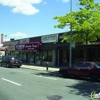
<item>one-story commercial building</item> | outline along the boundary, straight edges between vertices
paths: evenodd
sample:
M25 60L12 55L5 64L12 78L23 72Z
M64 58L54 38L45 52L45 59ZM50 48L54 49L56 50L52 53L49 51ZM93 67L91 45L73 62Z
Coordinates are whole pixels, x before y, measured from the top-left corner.
M3 42L3 47L1 47L0 50L3 48L4 48L3 50L5 51L5 55L17 56L21 58L23 62L23 63L27 63L36 65L40 65L45 66L47 62L49 62L49 66L55 66L59 67L60 66L64 66L69 64L69 43L65 42L61 42L61 40L65 37L64 32L62 33L58 33L46 35L34 37L20 39L8 41ZM87 60L92 61L100 61L100 40L93 42L91 42L91 44L87 46ZM72 62L79 61L81 60L82 62L84 59L84 52L86 48L86 45L82 45L82 43L73 43L72 52Z

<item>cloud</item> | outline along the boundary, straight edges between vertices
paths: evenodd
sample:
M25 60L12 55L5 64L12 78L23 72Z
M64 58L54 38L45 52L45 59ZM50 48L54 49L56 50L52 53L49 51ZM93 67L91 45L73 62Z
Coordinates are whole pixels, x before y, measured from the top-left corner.
M3 4L1 5L12 7L12 11L15 13L21 13L27 15L31 15L35 14L39 12L39 10L34 7L33 4L38 4L42 2L42 0L0 0L0 4Z
M62 0L64 2L62 3L66 3L70 1L68 0Z
M46 2L42 3L45 5L48 3Z
M10 34L10 38L12 38L19 39L28 37L27 34L20 32L16 32L18 33Z
M69 2L69 0L62 0L63 3L65 3ZM56 0L57 2L61 0Z

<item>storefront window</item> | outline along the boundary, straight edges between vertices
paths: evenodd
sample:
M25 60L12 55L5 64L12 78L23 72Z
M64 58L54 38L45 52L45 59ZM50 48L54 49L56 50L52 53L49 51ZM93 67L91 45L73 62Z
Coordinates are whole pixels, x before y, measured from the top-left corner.
M52 63L52 59L53 51L52 50L48 50L48 61L51 61Z
M43 58L42 56L43 61L47 61L47 50L44 50L43 53Z
M30 52L30 64L33 64L34 62L34 52Z
M44 50L43 53L43 59L44 61L48 61L52 62L53 50Z
M36 56L35 54L36 58L36 64L40 65L41 61L41 53L40 52L36 52Z
M20 57L24 63L26 60L26 52L20 52Z

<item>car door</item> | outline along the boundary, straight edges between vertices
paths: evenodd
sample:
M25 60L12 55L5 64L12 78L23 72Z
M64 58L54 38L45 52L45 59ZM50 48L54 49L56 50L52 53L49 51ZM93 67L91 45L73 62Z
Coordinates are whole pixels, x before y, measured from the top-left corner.
M3 57L2 61L2 65L6 66L8 64L6 63L10 63L9 62L10 57L6 56L4 57Z
M84 62L84 65L80 68L79 75L82 76L88 76L93 66L90 62Z
M68 68L68 73L71 75L76 76L76 67L72 67Z
M78 71L80 67L80 62L75 62L77 63L73 64L73 66L68 69L68 71L70 75L77 76L78 75Z
M81 71L80 73L82 66L83 68L84 64L83 62L78 62L74 65L76 68L76 76L80 76L81 75Z

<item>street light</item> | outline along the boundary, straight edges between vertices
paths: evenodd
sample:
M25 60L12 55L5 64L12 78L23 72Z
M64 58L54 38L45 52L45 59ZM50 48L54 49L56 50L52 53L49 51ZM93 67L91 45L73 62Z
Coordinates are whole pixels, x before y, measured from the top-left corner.
M69 54L70 54L69 57L69 65L71 68L72 64L72 24L70 22L70 41ZM72 0L70 0L70 12L72 12Z

